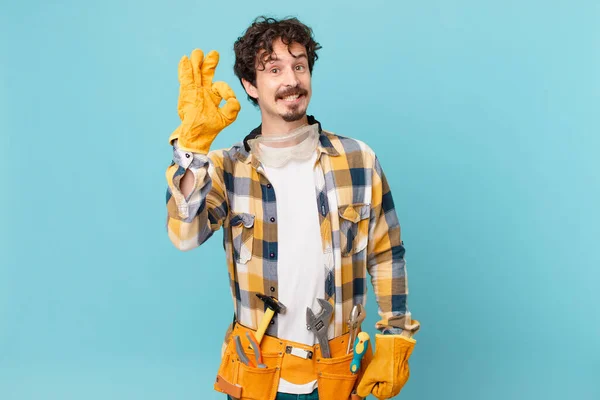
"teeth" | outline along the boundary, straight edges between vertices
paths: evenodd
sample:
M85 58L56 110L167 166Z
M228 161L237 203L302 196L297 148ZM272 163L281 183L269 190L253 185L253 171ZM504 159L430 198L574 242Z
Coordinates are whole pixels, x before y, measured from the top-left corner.
M299 96L299 94L294 95L288 96L283 99L286 101L292 101L298 98Z

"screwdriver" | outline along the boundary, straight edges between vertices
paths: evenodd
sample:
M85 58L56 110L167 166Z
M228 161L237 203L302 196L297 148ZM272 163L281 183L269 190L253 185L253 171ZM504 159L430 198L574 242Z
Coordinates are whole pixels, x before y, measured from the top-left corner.
M366 352L369 344L370 338L369 334L365 332L360 332L357 336L355 341L354 348L354 355L350 367L351 373L355 374L359 371L362 358Z

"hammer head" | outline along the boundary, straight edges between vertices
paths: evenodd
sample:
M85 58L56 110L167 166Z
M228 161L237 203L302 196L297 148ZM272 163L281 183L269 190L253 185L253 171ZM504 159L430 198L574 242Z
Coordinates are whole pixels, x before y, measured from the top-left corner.
M274 311L277 314L282 314L286 312L286 307L274 297L272 296L268 296L258 293L255 295L265 303L267 307Z

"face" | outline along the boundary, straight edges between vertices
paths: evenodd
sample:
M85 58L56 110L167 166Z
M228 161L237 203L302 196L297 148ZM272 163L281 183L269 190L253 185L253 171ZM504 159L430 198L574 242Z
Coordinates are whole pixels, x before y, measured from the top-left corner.
M285 44L278 38L273 44L273 53L263 69L259 63L256 73L256 87L245 80L244 85L250 96L257 98L263 118L283 120L287 122L298 121L304 117L311 97L311 79L305 47L295 42L289 45Z

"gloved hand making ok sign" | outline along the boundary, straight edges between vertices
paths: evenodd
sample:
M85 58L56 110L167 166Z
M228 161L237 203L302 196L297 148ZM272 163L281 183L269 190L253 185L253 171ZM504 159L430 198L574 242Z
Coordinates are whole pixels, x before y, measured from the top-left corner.
M213 50L205 58L201 49L194 49L191 55L191 60L186 55L181 58L178 68L180 87L178 106L178 113L183 123L171 134L169 141L172 145L177 138L179 148L185 151L207 154L211 144L220 131L232 123L236 118L241 107L233 91L226 82L212 82L219 59L219 53ZM225 104L219 108L220 100L226 100Z

